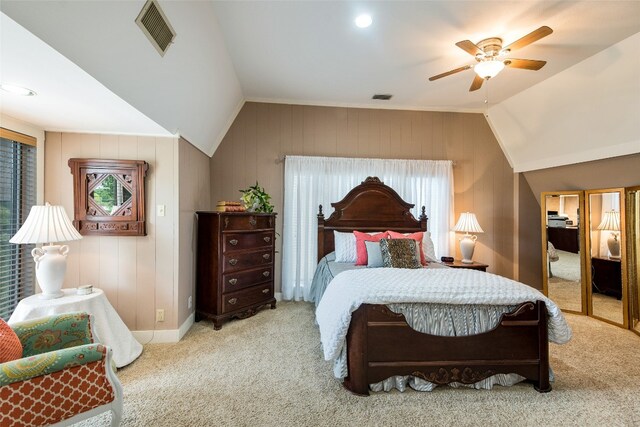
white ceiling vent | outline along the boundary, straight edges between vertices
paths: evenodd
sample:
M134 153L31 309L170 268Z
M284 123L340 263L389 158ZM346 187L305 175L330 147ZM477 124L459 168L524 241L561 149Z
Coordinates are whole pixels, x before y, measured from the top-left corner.
M176 34L156 0L148 0L135 21L160 54L163 57L174 38Z

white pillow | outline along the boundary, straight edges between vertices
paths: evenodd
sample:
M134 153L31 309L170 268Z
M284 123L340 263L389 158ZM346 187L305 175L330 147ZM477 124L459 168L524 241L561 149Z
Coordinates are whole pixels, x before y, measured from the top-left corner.
M335 262L350 263L355 263L357 259L356 242L356 238L353 232L347 232L349 233L334 231L334 239L335 255L336 257Z
M372 268L377 268L384 267L383 259L380 247L380 242L364 241L365 244L368 258L367 267Z
M425 255L426 261L438 262L435 253L434 244L431 238L431 232L427 231L423 233L422 248Z

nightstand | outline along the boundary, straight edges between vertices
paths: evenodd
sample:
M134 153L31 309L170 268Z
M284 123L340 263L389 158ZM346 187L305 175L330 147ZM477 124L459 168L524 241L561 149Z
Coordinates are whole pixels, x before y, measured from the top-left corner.
M463 263L459 260L455 260L452 262L443 262L443 265L445 265L452 268L457 268L477 270L485 272L489 265L476 262L470 263Z

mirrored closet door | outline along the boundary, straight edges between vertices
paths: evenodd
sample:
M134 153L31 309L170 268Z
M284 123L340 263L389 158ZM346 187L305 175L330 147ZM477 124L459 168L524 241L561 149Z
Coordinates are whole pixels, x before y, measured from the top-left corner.
M543 274L543 290L563 311L587 314L586 292L585 257L581 255L584 247L584 228L581 223L581 215L584 211L584 191L559 191L555 192L544 192L541 199Z
M627 274L629 294L630 326L632 330L640 335L640 277L639 273L640 267L640 187L626 188L626 226L627 250L626 254L627 258Z
M589 190L585 192L586 214L585 222L586 228L586 249L587 291L589 303L588 314L601 320L624 327L628 327L628 315L626 273L625 202L625 194L624 189L607 189L603 190Z

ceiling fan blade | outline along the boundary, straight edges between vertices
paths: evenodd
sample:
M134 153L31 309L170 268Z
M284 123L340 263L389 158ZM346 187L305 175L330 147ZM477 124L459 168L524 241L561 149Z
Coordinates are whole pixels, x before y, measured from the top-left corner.
M432 81L448 76L471 68L471 64L466 66L460 67L456 69L448 71L447 72L436 75L429 78L429 81Z
M512 68L517 68L529 70L534 70L536 71L542 68L546 63L546 61L537 60L521 59L515 59L509 58L504 61L505 65Z
M484 55L484 51L482 49L472 42L468 40L462 40L464 41L457 42L455 45L464 50L473 56L480 54Z
M519 49L528 45L551 34L553 31L550 27L546 26L542 26L507 46L502 50L514 50Z
M469 90L470 92L475 91L481 88L482 84L484 83L484 79L478 75L476 74L474 79L471 85Z

